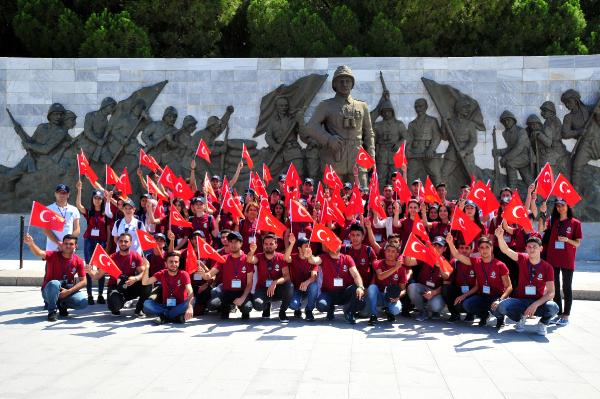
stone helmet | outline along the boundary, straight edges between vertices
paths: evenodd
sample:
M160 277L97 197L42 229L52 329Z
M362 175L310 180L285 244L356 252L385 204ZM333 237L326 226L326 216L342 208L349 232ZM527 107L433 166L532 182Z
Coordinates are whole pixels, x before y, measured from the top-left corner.
M335 82L336 78L344 76L350 77L352 80L353 86L353 88L355 83L355 79L351 69L347 66L346 65L342 65L337 67L334 73L332 83L332 89L333 87L333 82Z
M516 118L513 113L507 110L505 110L501 115L499 119L501 122L506 119L513 119L513 120L516 124Z
M72 119L76 119L77 117L77 116L74 112L70 110L66 110L64 113L63 120Z
M561 96L561 102L565 103L568 99L574 99L578 101L580 103L581 99L580 93L573 89L567 89Z
M190 126L195 125L197 124L197 120L192 116L190 115L186 115L183 120L182 125L182 127L186 127Z
M49 107L47 115L48 117L53 113L60 113L64 114L66 110L65 109L63 105L59 103L54 103Z
M538 116L534 114L532 114L528 116L526 123L528 125L537 124L542 125L542 123Z
M168 115L173 115L171 116L177 117L178 115L178 113L174 106L168 106L165 110L163 114L163 118L164 118Z
M117 104L115 100L111 97L107 97L102 100L100 108L102 109L107 107L109 106L113 106Z
M468 98L464 96L460 96L456 101L454 105L454 111L458 114L462 108L463 110L463 107L468 107L470 113L473 109L473 105L472 101Z
M207 121L206 128L207 129L215 125L220 124L220 122L221 122L219 117L212 115L214 116L210 116Z
M389 100L384 100L381 104L379 112L380 115L382 115L384 110L388 109L392 111L392 114L395 114L392 102Z
M540 107L541 110L547 110L553 112L555 115L556 113L556 109L554 103L551 101L545 101Z

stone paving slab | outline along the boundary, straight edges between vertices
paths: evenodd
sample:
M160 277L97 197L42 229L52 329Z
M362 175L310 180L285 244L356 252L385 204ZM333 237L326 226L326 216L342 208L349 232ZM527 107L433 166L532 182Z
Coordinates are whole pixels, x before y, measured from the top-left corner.
M598 339L599 319L587 316L600 312L600 302L575 301L571 325L561 328L551 327L546 338L533 334L535 320L529 322L525 333L517 334L510 325L498 333L491 326L485 328L436 320L420 323L403 317L392 325L384 322L369 328L363 319L354 327L341 322L341 316L329 323L319 314L315 323L293 321L286 327L277 322L261 320L254 311L249 322L242 322L236 313L231 321L223 322L210 315L183 325L154 326L148 318L137 319L132 316L133 309L124 310L121 317L110 316L101 305L89 307L55 323L47 323L38 288L0 287L0 355L4 361L0 363L0 398L61 397L107 398L116 396L132 398L176 397L181 398L358 398L373 397L398 398L587 398L600 397L600 343Z

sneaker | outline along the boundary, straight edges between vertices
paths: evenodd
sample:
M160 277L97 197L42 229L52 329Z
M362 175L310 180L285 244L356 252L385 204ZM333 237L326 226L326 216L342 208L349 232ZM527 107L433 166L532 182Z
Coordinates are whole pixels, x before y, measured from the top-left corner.
M425 311L421 311L417 316L415 319L420 322L427 320L428 316L426 312Z
M242 313L241 318L243 320L248 320L250 318L250 314L248 313Z
M558 322L561 318L561 316L555 316L554 318L549 321L550 326L551 325L559 323Z
M396 320L395 315L391 314L393 313L387 312L386 313L387 321L390 322L394 322Z
M47 315L48 321L52 322L56 322L58 319L57 313L54 311L49 313L48 312L48 317Z
M547 334L547 325L540 322L537 324L536 333L537 335L544 336Z
M401 312L401 316L409 318L410 316L410 311L407 309L403 307L402 311Z
M498 330L505 326L505 317L503 316L501 316L497 318L496 323L496 329L498 329Z
M265 318L267 319L270 318L270 308L269 308L262 310L262 316L260 317Z
M346 312L345 311L344 316L346 320L349 324L356 324L356 321L353 313L351 312Z
M111 311L112 315L118 316L122 314L121 313L120 310L113 310Z
M106 302L104 296L100 294L99 296L98 294L97 303L100 304L105 304Z
M441 316L440 312L432 312L431 317L433 319L440 319L441 317Z
M94 305L95 303L94 299L92 295L88 295L87 302L88 300L88 305Z
M145 316L145 315L142 310L136 310L134 313L135 317L140 318L144 318Z
M67 317L69 314L66 305L61 301L59 301L57 305L59 310L59 315L62 317Z
M280 309L279 315L279 319L281 323L288 323L289 321L289 319L286 314L285 311L281 311Z
M176 323L181 324L185 324L185 317L182 313L182 315L177 316L174 321Z
M460 315L458 314L451 314L450 318L448 320L449 322L453 322L461 320L460 319Z
M569 319L567 318L563 318L561 317L560 319L556 321L556 325L559 326L567 326L569 323Z
M314 321L315 319L314 315L313 314L312 310L306 310L305 313L305 320L308 321Z
M373 314L372 314L369 319L368 324L370 326L374 326L377 322L377 316Z
M160 325L164 324L166 320L164 316L162 315L160 315L160 316L154 319L153 321L155 325Z
M525 316L522 316L520 320L516 323L515 327L515 331L520 333L525 331L525 328L526 320Z
M479 324L478 322L479 327L485 327L487 324L488 319L489 315L490 314L486 314L485 316L480 317Z
M474 315L471 313L467 313L464 319L465 322L473 322L474 320Z
M334 310L329 310L331 311L328 311L326 316L327 320L331 321L334 320Z
M302 311L300 310L295 310L294 313L294 318L299 319L302 317Z

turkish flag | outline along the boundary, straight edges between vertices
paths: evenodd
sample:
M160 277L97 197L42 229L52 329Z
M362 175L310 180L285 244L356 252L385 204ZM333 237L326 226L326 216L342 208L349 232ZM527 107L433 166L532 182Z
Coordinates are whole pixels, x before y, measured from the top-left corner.
M336 173L334 169L330 165L326 165L325 172L324 170L323 182L328 185L329 188L333 190L337 190L342 189L343 185L340 178L339 177Z
M395 167L397 169L401 169L403 165L407 165L407 159L405 155L405 142L402 142L398 149L393 158Z
M210 156L211 152L203 139L202 138L199 142L196 152L196 156L197 156L205 160L210 164L211 163Z
M431 240L430 239L425 226L418 214L417 212L413 221L412 229L412 233L416 236L421 240L425 242L429 242Z
M151 176L146 176L146 181L148 189L148 193L155 194L158 200L161 201L168 201L168 197L164 195L153 180L149 177Z
M315 203L323 204L325 200L324 192L321 182L319 182L316 195L315 198Z
M151 170L153 172L155 172L160 169L160 167L154 157L149 155L145 153L143 149L140 149L139 156L139 162L140 166L145 166Z
M369 192L368 204L369 208L373 210L377 214L380 219L385 219L387 216L384 208L381 203L381 195L380 197L378 178L376 168L375 168L372 175L370 183Z
M245 144L243 144L242 154L242 158L246 160L247 164L250 169L253 169L253 160L252 160Z
M415 235L411 233L408 239L402 255L420 260L432 266L436 264L438 260L438 253L433 253L434 249L426 245L418 239Z
M196 236L197 242L196 242L199 253L199 257L202 259L210 259L220 263L225 263L225 258L221 255L210 245L200 236Z
M101 270L118 280L123 273L102 247L100 244L97 244L90 260L89 264L96 267Z
M221 194L222 196L224 192L228 192L230 191L229 182L227 176L224 176L221 188Z
M311 236L310 241L320 243L330 251L333 252L337 252L340 247L341 249L342 242L336 235L333 231L322 224L316 223L313 228Z
M63 231L64 225L66 221L63 217L36 201L34 201L32 206L32 210L30 216L30 226L34 226L46 229L57 231Z
M207 204L210 202L217 202L218 200L217 196L210 182L210 180L208 172L205 172L205 174L203 184L203 189L205 194L207 198ZM226 183L225 180L224 183Z
M259 213L257 225L257 229L263 232L270 232L274 233L274 234L282 239L286 230L286 226L282 223L274 216L272 214L269 208L262 208Z
M294 187L299 188L302 183L302 182L299 176L298 172L293 163L290 163L289 167L286 174L285 180L285 184L288 190L288 192L290 187Z
M145 251L150 250L155 248L157 244L156 241L153 236L149 233L145 231L137 229L136 231L138 238L138 240L142 249L142 251Z
M165 166L161 175L158 181L161 185L170 189L173 190L176 182L176 176L173 172L169 166Z
M188 239L188 243L186 253L186 257L185 268L186 272L191 275L197 272L199 267L198 266L198 258L196 253L193 247L192 243L190 239Z
M156 206L156 207L153 214L154 218L161 220L165 218L166 216L164 209L164 207L160 201Z
M123 195L127 196L133 193L131 186L131 184L129 178L127 167L125 167L119 178L121 184L117 185L117 186L122 193Z
M352 191L351 196L346 206L345 215L350 217L362 214L364 210L364 206L362 200L362 194L357 186L354 186Z
M112 185L116 187L120 185L121 184L120 180L120 176L108 165L105 165L105 177L106 175L105 181L106 185Z
M468 200L474 201L484 214L489 214L498 209L500 205L494 194L489 187L480 180L475 182L467 197Z
M430 177L428 176L427 175L424 190L424 202L430 204L439 203L441 206L442 202L437 192L435 187L431 181Z
M175 206L171 205L170 210L170 225L173 225L186 228L193 228L193 227L192 223L186 220L185 219L179 212L176 208Z
M91 167L82 149L80 154L77 154L77 158L79 173L79 175L85 175L90 181L94 186L98 180L97 176Z
M260 176L257 172L253 172L251 171L250 175L250 179L249 188L254 190L258 196L264 198L268 198L268 195L264 184Z
M406 182L402 176L397 176L393 183L393 188L397 196L397 198L400 202L404 203L411 199L412 195L411 191Z
M525 232L529 232L533 230L533 228L528 212L525 208L517 191L512 196L511 200L505 207L503 211L502 216L509 224L516 224L524 228Z
M559 173L553 186L550 194L560 198L564 199L570 207L575 206L581 199L580 195L576 192L574 188L571 184L563 175Z
M345 223L345 218L343 213L333 204L327 200L323 203L321 210L322 214L320 222L324 224L331 223L329 222L334 222L343 227Z
M473 221L467 216L465 212L460 209L459 207L455 207L451 225L451 230L456 230L461 232L465 242L464 245L469 245L477 235L481 232L481 228Z
M445 259L443 255L439 255L437 263L443 273L452 273L453 269L449 262ZM436 249L432 248L434 252L435 250Z
M290 221L297 222L306 222L313 223L314 221L312 217L306 208L296 200L290 200Z
M554 177L552 169L549 163L546 163L542 169L541 169L539 174L536 179L537 183L536 188L536 193L542 197L547 199L550 195L553 185L554 181Z
M189 186L185 181L186 180L179 176L175 178L174 192L176 196L185 200L190 200L194 195L194 193Z
M361 146L357 154L356 163L360 166L368 170L368 169L372 168L375 164L375 161L369 153Z
M230 212L235 218L245 218L239 206L234 199L229 191L225 191L223 197L223 201L222 210L226 212Z
M341 196L339 190L331 190L330 194L330 201L336 208L342 212L342 215L346 210L346 204Z
M264 162L263 164L262 173L262 177L266 184L268 185L272 178L270 171L268 167Z

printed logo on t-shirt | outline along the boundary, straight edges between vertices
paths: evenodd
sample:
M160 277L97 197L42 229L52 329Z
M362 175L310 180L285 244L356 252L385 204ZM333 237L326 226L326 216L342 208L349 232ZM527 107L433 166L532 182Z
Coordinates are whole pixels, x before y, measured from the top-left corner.
M76 269L74 266L72 269L72 274L75 274L76 270Z
M365 264L366 263L366 259L364 258L361 259L361 264Z
M134 260L131 265L132 270L134 268L136 268L136 264Z
M348 271L348 269L347 265L344 265L343 267L343 271L346 272Z
M246 273L246 266L242 266L241 272L244 273Z
M537 277L537 279L541 281L542 279L543 281L543 274L541 273L539 273Z
M274 269L275 267L275 271L279 271L280 267L279 264L275 264Z
M203 225L203 229L204 227L205 229L208 227L207 223L204 223Z
M470 270L469 275L472 279L474 276L474 270Z
M177 286L180 287L181 285L181 281L179 278L177 281Z
M494 271L493 270L490 277L495 279L496 277L496 272Z
M398 279L399 281L399 277L398 274L394 274L393 276L393 280L397 281Z
M572 230L573 229L569 226L566 230L567 234L570 234Z

